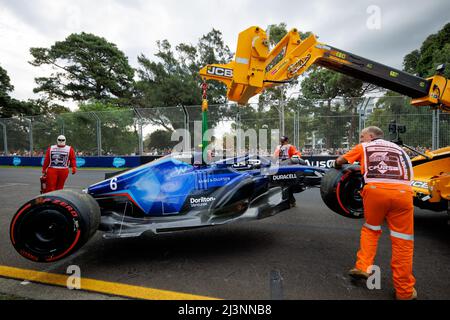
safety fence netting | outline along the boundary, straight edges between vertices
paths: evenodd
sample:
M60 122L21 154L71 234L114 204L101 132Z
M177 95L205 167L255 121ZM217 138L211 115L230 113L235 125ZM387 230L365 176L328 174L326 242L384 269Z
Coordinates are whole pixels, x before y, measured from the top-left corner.
M362 129L369 126L379 126L385 133L385 139L402 142L421 151L436 149L450 145L450 114L428 107L412 107L409 98L403 97L384 96L380 97L320 99L315 100L299 98L278 101L268 101L240 106L231 103L209 106L207 117L208 130L204 138L215 153L230 155L248 153L266 155L272 154L277 145L281 135L287 136L290 143L294 145L306 155L331 155L342 154L359 142L359 134ZM186 151L202 149L202 106L171 106L148 108L127 108L109 111L76 112L28 117L0 118L0 155L41 156L49 145L55 144L58 134L64 134L79 156L144 155L166 155L174 149Z

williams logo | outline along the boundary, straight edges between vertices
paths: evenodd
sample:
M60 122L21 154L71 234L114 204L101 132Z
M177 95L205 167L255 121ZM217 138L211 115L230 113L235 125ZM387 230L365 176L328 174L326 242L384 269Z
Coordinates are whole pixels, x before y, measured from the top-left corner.
M233 70L231 69L224 68L220 67L216 67L212 66L207 68L207 74L212 75L231 78L233 77Z
M191 207L199 207L206 206L217 198L213 197L202 197L204 196L197 198L192 197L191 199L190 197L190 203Z
M288 180L295 179L297 178L296 174L284 174L280 175L276 175L271 178L275 181L284 180Z

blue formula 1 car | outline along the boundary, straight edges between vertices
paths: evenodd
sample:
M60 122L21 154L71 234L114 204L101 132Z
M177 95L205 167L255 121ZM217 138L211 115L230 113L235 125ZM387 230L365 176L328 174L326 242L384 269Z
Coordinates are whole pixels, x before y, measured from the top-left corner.
M24 257L37 262L53 262L68 256L77 250L88 241L97 230L104 231L104 237L134 237L148 231L156 234L265 218L290 208L295 202L294 194L319 185L327 169L300 165L274 165L269 158L258 156L245 156L222 160L206 165L196 164L196 153L181 153L167 156L133 169L107 176L105 180L90 186L82 192L63 190L40 195L24 204L13 217L10 228L10 235L13 246Z

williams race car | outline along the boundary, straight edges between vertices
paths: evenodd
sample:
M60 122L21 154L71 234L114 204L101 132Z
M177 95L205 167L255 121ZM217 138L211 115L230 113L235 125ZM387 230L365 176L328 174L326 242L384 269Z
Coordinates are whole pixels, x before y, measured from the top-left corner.
M266 218L288 209L295 204L294 193L298 193L312 187L320 187L322 178L329 169L296 164L273 164L269 158L258 156L245 156L219 160L207 165L198 164L196 153L181 153L170 155L127 171L105 177L105 180L90 186L82 192L76 192L69 190L61 190L37 196L23 205L13 217L10 227L10 236L13 246L24 257L35 262L53 262L71 255L87 242L97 230L104 231L104 237L135 237L147 232L157 234ZM342 186L340 193L349 194L346 186ZM343 207L354 205L347 201Z

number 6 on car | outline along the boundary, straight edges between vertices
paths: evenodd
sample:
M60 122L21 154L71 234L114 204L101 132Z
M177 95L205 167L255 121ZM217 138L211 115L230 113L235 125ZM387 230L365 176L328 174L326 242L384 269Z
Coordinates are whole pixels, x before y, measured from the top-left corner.
M117 190L117 178L115 177L111 179L110 182L110 189L114 191Z

